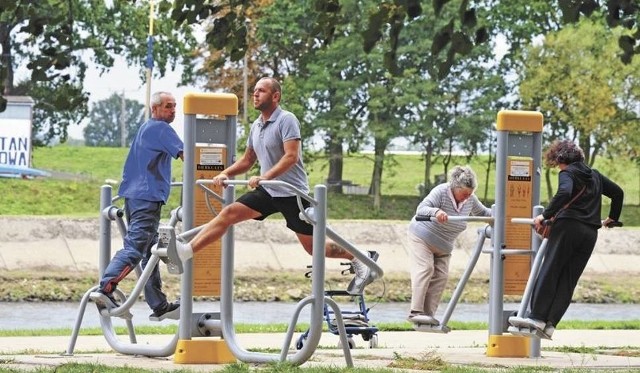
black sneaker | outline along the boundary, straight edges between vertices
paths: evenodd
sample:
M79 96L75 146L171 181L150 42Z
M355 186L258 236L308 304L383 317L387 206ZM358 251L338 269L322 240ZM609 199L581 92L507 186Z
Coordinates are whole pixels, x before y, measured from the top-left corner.
M154 312L148 317L152 321L161 321L167 318L176 320L179 319L179 313L180 304L177 302L173 303L166 303L164 306L154 310Z
M119 307L120 305L116 300L112 293L107 293L102 290L95 291L90 294L90 298L95 302L98 308L102 308L111 309Z

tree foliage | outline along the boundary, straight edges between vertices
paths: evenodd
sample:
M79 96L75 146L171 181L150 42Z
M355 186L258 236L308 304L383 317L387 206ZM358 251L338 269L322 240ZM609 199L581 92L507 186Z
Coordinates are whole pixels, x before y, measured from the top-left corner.
M300 117L304 139L322 136L329 161L329 180L342 179L341 162L343 151L357 150L369 139L375 151L371 191L376 197L382 172L393 172L393 161L384 154L393 138L404 136L425 152L425 185L431 183L430 164L436 161L446 163L454 148L473 154L490 142L490 126L499 108L539 108L545 115L549 136L576 136L592 159L604 151L636 157L639 140L627 128L638 121L638 71L632 55L639 53L638 8L636 2L625 0L572 0L512 2L501 0L305 0L295 1L273 0L160 0L156 25L159 41L153 51L161 74L179 64L186 67L185 81L194 81L191 68L194 60L204 62L197 74L205 77L207 90L234 92L245 102L245 80L250 90L258 78L266 74L281 79L284 89L283 106ZM10 59L1 59L5 94L29 94L36 98L36 130L44 139L65 138L67 126L87 114L84 74L89 63L108 70L117 54L143 69L146 50L147 2L105 2L97 0L49 0L8 2L0 0L0 40ZM510 48L498 66L493 62L492 48L497 37L503 37ZM205 43L196 50L190 27L198 23L206 28ZM602 21L599 31L570 27L587 16ZM14 83L13 66L29 66L30 80ZM584 54L582 61L574 61L561 48ZM546 44L540 50L529 48L533 41L544 38Z
M261 66L264 71L285 81L288 89L283 96L283 106L295 112L302 121L303 137L308 140L313 135L322 136L328 161L328 180L339 188L342 178L342 160L344 150L359 150L368 140L374 149L372 178L369 190L374 197L374 205L379 202L383 172L394 173L393 158L385 154L392 140L400 136L424 136L437 144L436 151L464 147L475 151L486 138L491 123L473 107L474 100L490 97L471 85L477 81L490 82L482 76L490 49L469 50L466 58L457 58L468 61L464 67L456 60L456 75L446 79L441 76L441 56L432 53L431 43L450 16L456 14L466 2L458 0L441 6L438 17L432 12L420 14L406 22L397 42L395 74L388 70L388 44L393 37L387 28L367 53L363 47L371 20L370 15L379 11L378 3L355 0L344 0L329 14L313 0L294 2L273 0L270 5L257 11L249 6L229 8L225 11L236 13L232 18L236 19L242 14L252 14L247 35L255 37L249 43L249 66ZM238 86L241 65L233 62L229 51L209 48L209 57L205 58L209 76L220 83L222 76L236 76L233 88ZM331 32L318 32L319 20L332 23ZM425 123L435 126L434 132L425 129ZM430 112L439 119L424 119ZM494 85L490 92L503 92ZM435 154L429 153L429 162ZM490 112L492 106L483 109Z
M243 58L247 47L246 35L250 32L245 22L248 9L255 9L257 2L262 0L226 1L177 0L172 16L178 25L206 22L213 19L213 25L207 35L207 41L214 49L225 50L231 60L238 61ZM362 48L367 53L371 52L376 44L384 40L384 62L387 69L395 76L401 73L398 63L397 49L400 45L400 37L405 25L421 15L424 7L421 0L384 0L380 2L360 2L369 9L366 13L368 20L367 25L360 31L362 35ZM478 23L476 8L469 6L470 0L459 1L459 9L457 14L447 19L448 23L439 29L437 38L432 40L431 53L440 56L438 63L438 71L443 76L447 74L457 57L467 55L473 47L488 40L488 34L485 26ZM344 18L344 9L352 6L353 0L306 0L300 2L310 10L305 21L310 25L308 38L322 40L324 44L329 44L340 37L339 30ZM438 16L441 10L451 0L436 0L431 3L434 14Z
M144 105L135 100L129 100L115 93L107 99L102 100L92 105L89 116L89 122L83 130L85 142L86 146L111 147L125 147L131 144L144 120ZM122 144L122 134L123 124L126 131L126 143Z
M523 106L543 112L545 120L545 140L547 144L557 138L576 140L585 152L585 161L592 166L598 156L606 152L611 156L628 155L629 147L621 145L633 143L637 132L632 130L637 124L639 114L636 108L639 101L637 95L632 106L629 100L635 95L633 86L639 85L640 60L625 65L619 58L616 40L621 31L606 28L601 20L586 19L573 26L567 26L558 32L547 34L543 43L526 50L520 94Z
M594 14L603 14L607 24L611 28L621 27L631 31L618 36L618 45L621 50L620 58L623 63L627 64L631 62L634 55L640 53L640 5L637 1L629 0L558 0L558 4L563 16L565 22L573 23L578 22L582 14L588 17Z
M149 27L149 6L147 2L88 0L46 0L26 1L0 0L0 42L3 52L0 61L0 80L3 86L2 95L31 95L35 100L33 127L36 144L45 144L55 139L66 141L68 126L80 122L88 113L87 106L89 95L84 84L86 70L90 64L103 73L112 67L116 56L124 57L131 66L140 66L140 77L144 76L147 54L147 39ZM174 22L170 17L172 2L167 0L157 1L156 16L154 23L155 42L153 52L157 76L163 76L168 69L175 69L179 64L183 69L183 80L188 81L193 79L192 54L196 44L190 27L174 28ZM16 66L26 66L30 75L24 79L15 76Z

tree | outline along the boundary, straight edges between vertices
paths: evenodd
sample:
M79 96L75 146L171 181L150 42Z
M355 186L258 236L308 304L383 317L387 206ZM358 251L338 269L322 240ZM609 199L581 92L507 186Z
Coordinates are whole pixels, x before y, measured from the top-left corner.
M231 60L238 61L243 58L247 45L246 37L248 30L244 17L238 16L247 14L246 9L256 8L256 3L263 0L250 0L239 2L229 0L221 1L177 0L172 16L177 25L199 23L214 19L213 26L207 34L207 41L214 49L226 51ZM405 24L413 20L423 13L422 0L384 0L380 2L361 2L371 7L366 13L368 20L368 26L362 30L362 49L369 54L382 39L386 44L384 57L385 67L394 75L399 75L397 49L401 44L399 40ZM445 76L457 55L466 55L473 47L486 41L488 36L484 25L478 25L475 8L469 6L469 1L465 0L460 3L459 11L453 16L448 17L446 25L439 29L438 37L432 41L431 52L439 57L438 71ZM303 2L310 11L306 20L310 28L309 38L323 40L328 44L340 36L339 25L343 23L344 8L352 6L353 0L308 0ZM441 10L450 0L437 0L432 2L433 13L438 16Z
M397 48L398 66L403 75L394 94L397 99L397 105L404 108L399 114L403 121L401 134L408 138L423 151L424 165L423 194L428 193L432 186L431 168L436 161L441 161L445 166L445 176L455 150L465 149L469 155L476 154L487 140L490 133L490 126L497 110L493 102L498 102L504 93L503 80L497 72L491 48L487 43L474 49L464 56L459 56L450 67L450 73L442 77L439 65L439 56L432 53L429 47L433 39L437 37L443 22L447 22L449 15L454 14L460 9L462 1L452 1L441 9L438 16L426 12L405 25Z
M639 113L635 109L640 103L637 96L632 100L634 87L639 84L640 61L634 61L626 66L616 55L618 48L615 35L621 33L620 29L606 29L602 21L585 19L574 26L567 26L555 33L547 34L542 45L530 47L525 54L523 75L520 86L520 95L524 106L543 112L545 120L545 140L547 144L557 138L567 138L576 140L584 151L586 164L593 165L598 155L608 152L612 156L629 152L627 148L620 154L621 144L632 144ZM547 169L547 191L551 196L551 187Z
M640 5L637 1L623 0L559 0L558 3L563 15L563 20L566 22L575 23L579 21L582 15L589 17L593 15L603 15L609 28L615 28L619 27L627 29L629 32L618 35L616 39L621 50L620 59L624 64L630 64L635 54L640 54Z
M128 146L132 142L144 120L144 105L135 100L128 100L114 92L108 99L102 100L94 104L91 109L89 116L89 124L83 129L86 146L107 147L115 147ZM127 140L127 144L122 144L122 124L126 125Z
M375 196L383 166L384 153L392 137L409 135L425 148L425 185L430 183L429 168L435 154L463 147L471 155L487 143L491 123L507 92L498 70L489 65L490 49L486 43L489 33L507 35L512 51L502 60L502 74L520 70L519 51L536 36L561 28L567 20L565 2L561 4L540 0L534 0L524 5L495 0L477 1L478 8L470 8L470 1L433 1L433 12L425 5L426 1L387 0L380 3L352 0L286 2L276 0L264 11L256 11L257 1L204 3L185 0L178 2L173 16L179 22L192 23L207 20L213 25L206 40L213 49L225 56L216 62L221 66L232 66L233 61L246 54L251 39L257 41L251 55L259 65L268 66L273 75L288 80L299 94L295 103L289 95L286 104L298 108L304 130L324 134L329 156L329 180L341 178L340 164L344 144L359 143L364 135L373 136L375 152L371 191ZM255 16L250 23L245 22L248 16ZM255 24L255 40L250 37ZM354 49L360 43L364 49ZM446 163L450 157L441 159Z
M441 77L447 74L458 56L465 56L475 47L489 40L489 23L484 24L478 21L478 9L496 9L510 7L516 23L503 23L503 29L519 28L522 24L530 26L537 23L541 29L549 25L549 19L555 20L558 15L562 23L576 23L583 14L589 16L597 10L601 11L609 27L623 26L632 32L619 36L618 41L622 52L621 58L624 63L630 62L634 54L640 53L640 6L635 1L623 0L559 0L555 3L545 0L532 0L525 3L501 0L460 1L457 12L444 16L440 12L452 0L433 0L430 8L435 16L444 21L431 43L431 53L438 58L438 71ZM232 60L239 61L245 55L247 29L244 18L238 16L261 0L249 0L238 2L229 0L223 1L177 0L172 16L178 25L204 22L210 18L215 20L207 36L208 44L219 50L226 50ZM369 26L362 31L363 49L368 53L381 41L386 29L389 37L385 42L385 66L394 75L399 75L397 50L402 44L400 37L407 24L423 14L425 7L422 0L383 0L375 3L377 9L369 13ZM338 33L336 26L342 22L340 15L344 4L353 0L309 0L315 10L308 20L313 26L311 36L331 42ZM494 21L507 16L510 12L498 12L499 16L493 18Z
M82 120L87 114L88 94L84 86L85 71L90 63L105 72L113 65L115 56L123 56L131 66L140 66L140 77L144 76L147 47L149 8L146 2L87 0L76 0L60 1L54 0L16 1L0 0L0 43L3 52L0 58L0 78L2 95L31 95L36 102L34 109L33 129L35 144L45 144L55 139L66 140L68 126ZM191 81L193 77L192 54L196 44L190 27L175 27L170 17L173 2L166 0L156 1L157 9L154 30L156 43L153 49L153 59L157 65L156 76L163 76L168 68L175 69L179 64L183 69L183 81ZM25 66L30 70L30 78L17 82L13 69L18 65ZM0 98L0 111L4 110L6 102Z

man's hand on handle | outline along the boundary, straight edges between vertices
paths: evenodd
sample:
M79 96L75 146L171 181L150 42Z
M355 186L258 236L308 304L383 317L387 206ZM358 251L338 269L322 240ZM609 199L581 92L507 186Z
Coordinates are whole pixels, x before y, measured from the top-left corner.
M229 179L228 175L224 173L221 173L217 175L212 179L212 184L215 186L221 186L226 187L226 185L224 183L224 181Z
M268 179L261 176L251 176L253 177L249 178L248 183L249 187L254 189L258 187L260 181L264 180L268 180Z

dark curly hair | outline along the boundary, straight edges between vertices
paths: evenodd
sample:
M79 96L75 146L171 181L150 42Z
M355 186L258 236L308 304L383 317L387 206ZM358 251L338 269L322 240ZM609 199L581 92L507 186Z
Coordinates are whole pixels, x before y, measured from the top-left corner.
M550 167L554 167L560 164L564 164L568 165L575 162L580 162L584 161L584 151L576 144L569 140L555 140L548 148L544 156L546 165Z

